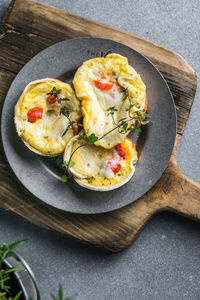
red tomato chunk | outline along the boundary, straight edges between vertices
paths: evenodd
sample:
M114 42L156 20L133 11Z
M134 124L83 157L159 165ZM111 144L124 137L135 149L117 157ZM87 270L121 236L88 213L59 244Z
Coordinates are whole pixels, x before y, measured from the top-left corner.
M98 80L94 80L94 83L97 88L103 91L106 91L112 89L112 88L114 84L114 83L111 82L106 80L107 79L96 79Z
M47 102L50 104L51 104L55 103L58 99L59 98L53 95L49 95L47 98Z
M42 119L43 112L43 108L41 107L35 107L31 109L30 109L27 114L28 121L30 122L34 122L39 119Z
M115 146L116 151L118 152L119 156L125 158L126 153L126 149L125 148L122 144L119 144Z
M118 173L121 168L121 163L120 165L121 158L118 154L117 156L115 156L110 159L106 162L106 165L112 170L114 174Z

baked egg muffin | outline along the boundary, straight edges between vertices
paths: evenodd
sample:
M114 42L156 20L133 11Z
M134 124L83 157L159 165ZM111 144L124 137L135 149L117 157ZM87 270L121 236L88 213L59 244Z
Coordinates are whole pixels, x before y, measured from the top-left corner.
M95 146L100 146L107 149L111 149L118 144L122 143L125 138L132 129L134 129L134 123L136 126L136 121L132 119L133 117L146 112L147 108L146 91L146 87L139 74L135 71L133 67L128 64L128 59L118 54L109 54L105 57L94 58L84 62L79 68L75 74L73 82L76 94L81 101L81 108L83 115L83 126L87 137L93 133L100 139L95 142ZM117 125L125 119L127 120L129 130L113 130ZM100 138L105 135L106 134L105 138Z
M80 102L76 97L74 92L70 85L56 79L47 78L34 81L29 83L16 103L14 121L18 135L29 149L38 154L46 156L56 156L62 154L66 145L70 140L73 137L77 134L77 123L81 117Z
M130 180L133 175L135 171L135 167L137 160L137 152L134 144L131 139L127 138L120 144L111 149L106 149L99 146L91 145L82 139L80 141L80 135L73 138L67 145L64 154L64 162L66 166L68 166L67 170L72 174L76 182L80 185L86 188L91 190L102 191L109 191L118 188L126 183Z

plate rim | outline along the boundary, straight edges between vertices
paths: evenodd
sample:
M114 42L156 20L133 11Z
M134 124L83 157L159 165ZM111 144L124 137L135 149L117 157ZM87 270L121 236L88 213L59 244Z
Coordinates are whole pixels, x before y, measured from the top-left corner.
M1 118L1 133L3 149L7 160L12 171L19 181L25 188L28 192L46 205L54 208L58 210L72 214L89 215L93 215L106 213L115 211L123 208L129 205L143 197L146 193L152 189L152 188L158 181L162 176L168 165L172 155L174 148L176 140L177 132L177 117L176 108L173 95L164 77L157 67L151 62L152 61L140 52L126 44L117 41L112 39L88 36L82 37L65 39L65 40L55 43L49 46L42 50L32 57L22 66L21 70L17 73L9 87L5 96L2 109ZM168 92L170 96L171 102L173 109L175 125L173 129L174 129L175 133L173 139L173 143L171 143L171 149L169 152L169 158L167 162L159 176L154 183L141 194L137 199L131 200L125 205L121 205L115 208L111 209L104 209L102 212L102 209L99 210L95 208L95 212L90 212L72 211L61 208L53 204L50 204L34 194L21 180L15 172L13 167L10 162L9 155L7 155L6 146L6 142L4 138L3 128L4 118L4 112L6 105L6 101L9 92L13 85L15 81L23 72L24 67L33 59L40 55L40 54L57 45L65 43L68 41L82 40L101 40L116 43L122 46L124 46L135 52L144 58L157 72L164 82Z

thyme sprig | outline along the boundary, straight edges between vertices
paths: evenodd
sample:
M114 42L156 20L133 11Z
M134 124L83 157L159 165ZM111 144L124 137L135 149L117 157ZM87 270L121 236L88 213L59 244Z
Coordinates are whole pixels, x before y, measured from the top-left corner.
M47 94L47 95L51 95L54 97L49 101L53 103L56 98L57 100L58 95L61 93L62 89L57 90L56 87L53 87L51 91L48 93Z
M78 138L79 141L85 141L84 143L80 145L72 152L68 161L69 162L64 164L67 170L74 165L74 162L72 162L72 158L76 151L82 147L83 147L89 144L91 145L98 141L102 140L105 137L111 133L116 130L118 130L120 134L126 134L132 130L134 130L137 132L141 132L141 130L140 126L148 124L151 117L150 115L141 111L134 111L132 115L131 114L131 110L134 106L131 101L131 99L129 93L127 89L124 89L120 92L123 92L124 96L121 101L125 101L128 100L129 102L129 106L124 110L128 113L128 117L120 118L117 123L114 117L115 113L119 110L114 106L110 107L107 110L106 108L107 116L111 116L113 121L115 125L115 127L110 130L102 136L100 138L93 133L92 132L89 136L87 131L87 135L86 137L85 133L80 133L79 137ZM65 183L68 179L67 175L62 175L66 177L64 177Z
M52 92L47 93L47 95L52 95L56 97L59 95L57 94L60 94L62 90L62 89L57 90L56 87L53 87L51 91Z
M123 102L129 97L129 93L128 89L124 88L119 92L123 93L123 95L122 102Z
M47 95L51 95L54 96L50 101L50 102L54 102L55 99L57 99L57 102L61 104L62 101L70 101L70 99L66 97L62 98L57 96L61 93L62 89L58 89L57 91L56 87L53 87L51 91L48 93L47 94Z
M70 113L67 107L66 106L62 106L64 107L61 107L60 112L60 114L63 114L68 119L69 123L67 127L64 132L63 131L62 137L67 133L68 129L72 129L74 133L75 131L74 125L76 122L71 120L70 117Z

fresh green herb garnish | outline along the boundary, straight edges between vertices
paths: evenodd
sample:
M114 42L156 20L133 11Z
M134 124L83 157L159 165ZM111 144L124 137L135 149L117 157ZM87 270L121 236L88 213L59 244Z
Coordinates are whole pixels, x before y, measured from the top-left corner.
M69 168L73 167L75 164L75 162L71 161L70 162L68 165Z
M124 102L129 96L129 94L128 89L124 89L126 88L122 89L121 93L123 93L123 96L122 101Z
M56 87L53 87L51 91L52 92L47 93L47 95L52 95L56 97L58 96L58 94L63 90L61 89L57 90Z
M142 131L141 128L136 128L135 131L137 132L141 132Z
M99 138L93 133L92 134L88 136L88 138L89 144L93 144L97 141L98 141Z
M141 125L145 125L149 123L149 120L142 120L141 123Z
M54 96L50 98L49 103L53 103L56 102L56 99L59 103L60 99L57 98L60 93L62 90L61 89L57 90L56 87L53 87L51 91L52 92L47 93L47 95L49 95Z
M61 101L70 101L70 99L68 98L60 98Z
M86 140L86 142L82 144L79 145L71 154L69 159L68 164L65 165L68 170L68 167L72 167L72 163L73 163L71 160L75 152L80 148L85 146L89 144L91 145L95 144L95 142L99 141L109 134L117 129L119 133L123 134L127 134L129 131L134 130L137 132L141 132L141 128L140 127L141 125L145 125L149 123L149 120L146 120L145 117L150 119L150 115L146 113L142 113L142 111L134 111L136 110L131 111L131 109L135 106L131 103L131 99L129 95L128 89L124 89L121 91L124 95L122 101L128 100L129 102L129 106L125 110L127 113L127 117L122 118L117 121L114 119L115 113L119 110L114 106L110 107L105 111L109 112L107 114L107 116L111 115L114 125L115 123L115 127L110 130L100 137L96 136L94 132L89 135L89 128L86 133L88 141L88 143L86 139L85 133L81 133L78 138L79 141ZM69 114L67 110L65 112L64 107L61 112L69 118ZM67 175L65 175L64 180L67 181ZM76 125L80 126L80 123Z
M148 118L152 118L151 117L149 114L145 113L142 115Z
M61 167L66 167L67 165L65 161L61 164Z
M68 180L69 179L73 176L70 174L65 174L63 175L62 175L61 179L63 183L66 183Z
M79 140L80 141L84 139L85 138L85 134L83 133L81 133L78 138Z
M76 129L75 131L74 125L76 122L71 120L70 117L70 112L66 106L62 106L64 107L61 107L60 112L60 114L63 114L68 119L69 123L67 127L64 132L63 131L62 137L67 133L68 129L72 129L75 136Z
M118 111L115 107L109 107L106 111L108 112L107 116L110 115L114 115L115 112Z
M60 114L62 114L67 117L69 117L70 113L67 107L66 106L62 106L64 107L61 107L60 112Z

